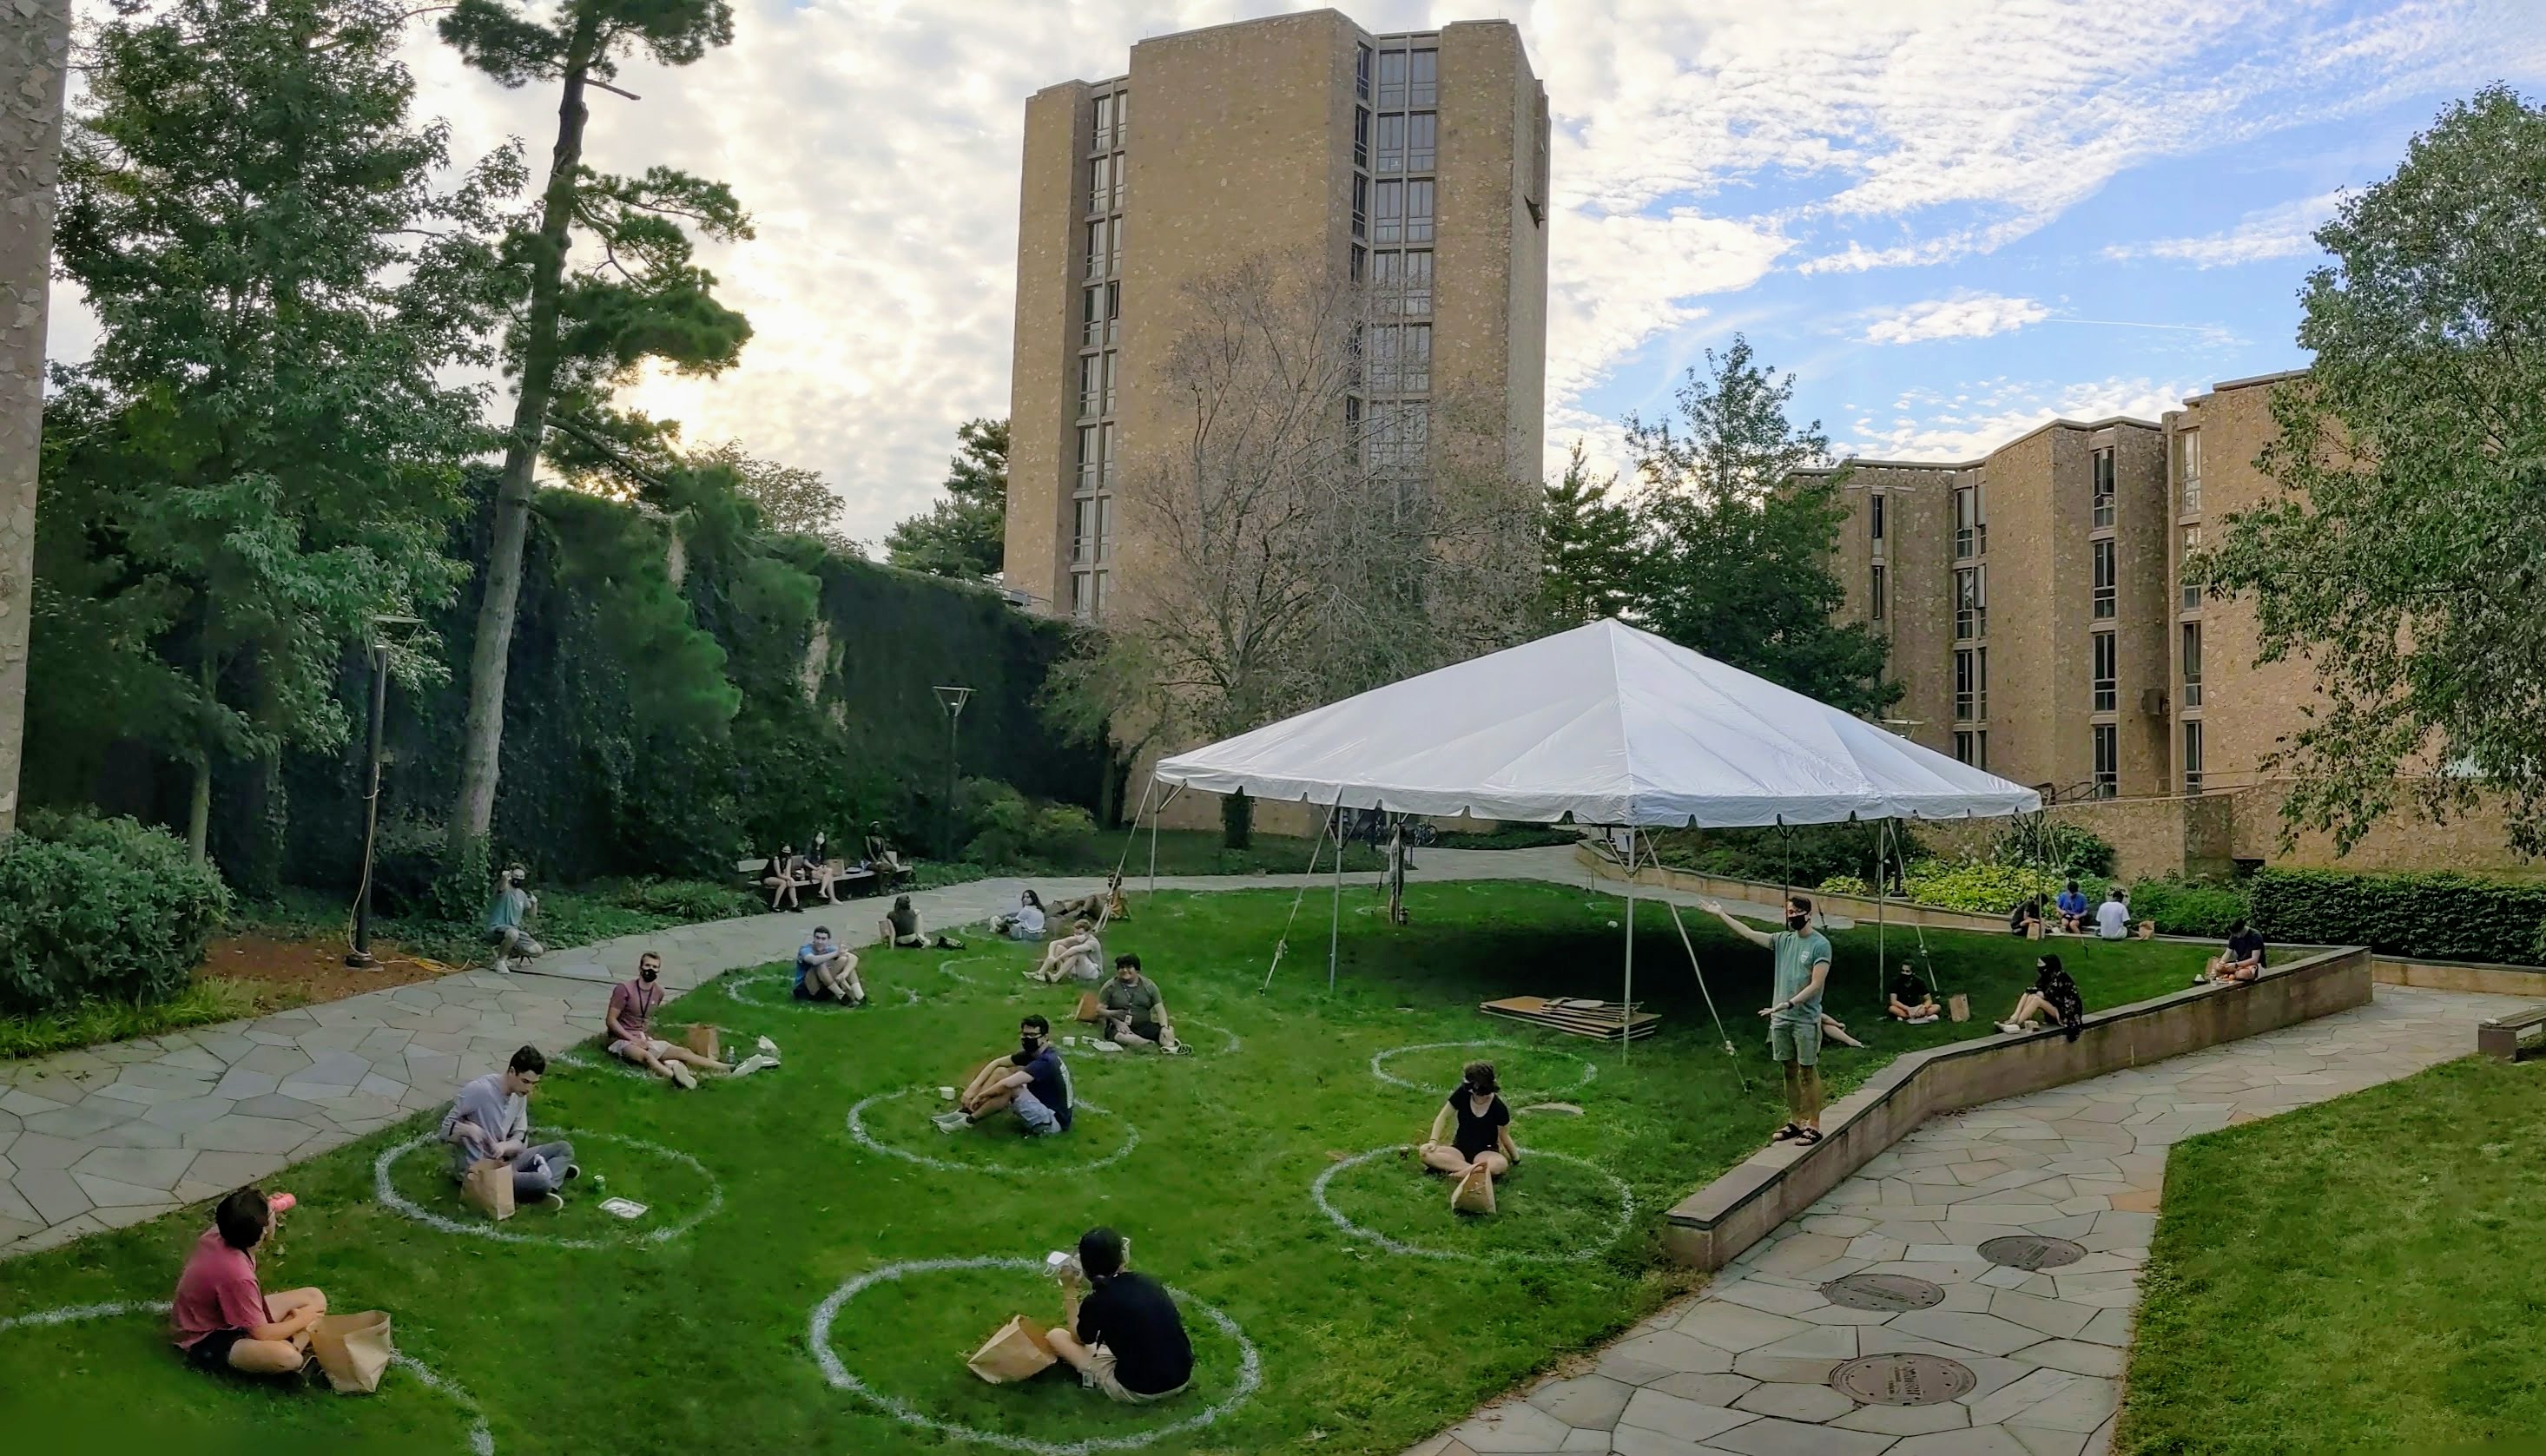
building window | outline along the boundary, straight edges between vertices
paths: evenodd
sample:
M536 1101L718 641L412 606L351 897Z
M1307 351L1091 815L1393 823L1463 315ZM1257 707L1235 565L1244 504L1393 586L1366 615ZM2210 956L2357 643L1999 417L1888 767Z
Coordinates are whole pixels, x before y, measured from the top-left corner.
M1978 484L1957 487L1953 493L1956 517L1955 540L1955 558L1970 559L1986 552L1986 525L1984 507Z
M1102 462L1101 488L1111 490L1114 486L1117 470L1118 456L1116 441L1116 424L1108 422L1100 425Z
M1379 90L1378 105L1383 110L1400 110L1404 108L1408 66L1405 52L1392 50L1381 52L1378 57Z
M2184 430L2177 434L2180 477L2182 482L2180 513L2189 515L2201 512L2201 461L2200 438L2198 430Z
M1406 103L1413 108L1429 108L1437 105L1437 49L1418 49L1411 52L1410 79Z
M1957 730L1954 734L1954 748L1956 760L1967 765L1986 770L1988 766L1987 735L1986 730Z
M1986 719L1988 715L1986 648L1959 648L1955 652L1955 719L1964 722Z
M1103 412L1110 414L1116 407L1118 377L1120 369L1118 353L1110 351L1103 355L1104 365L1104 392L1102 406Z
M1400 311L1408 317L1429 317L1432 311L1432 294L1434 254L1427 250L1414 250L1403 254L1401 306Z
M1100 287L1091 287L1083 290L1082 330L1082 345L1091 347L1103 344L1104 329L1104 290Z
M2199 524L2181 527L2178 565L2180 580L2180 605L2183 610L2197 610L2201 606L2202 584L2190 568L2191 559L2201 550L2202 534Z
M2182 685L2182 706L2187 709L2198 708L2203 704L2200 624L2188 622L2181 624Z
M1356 242L1350 249L1350 281L1357 285L1365 282L1368 274L1368 248Z
M1385 474L1414 474L1422 471L1428 461L1428 409L1422 402L1375 403L1369 410L1370 427L1367 433L1372 470Z
M2115 453L2112 446L2092 451L2092 499L2091 526L2097 528L2114 526Z
M1096 559L1098 545L1098 498L1084 495L1073 501L1073 529L1071 549L1072 565L1092 565Z
M1384 174L1403 172L1405 167L1406 119L1403 115L1387 115L1378 121L1378 160L1375 170Z
M1073 616L1083 620L1096 620L1102 618L1108 572L1103 570L1081 570L1073 573L1071 579L1071 611Z
M1405 225L1404 236L1407 242L1431 242L1434 237L1434 214L1435 183L1429 179L1406 182Z
M1404 238L1404 183L1397 181L1380 181L1374 187L1375 205L1373 211L1373 241L1383 244L1402 242Z
M1367 235L1367 226L1370 184L1366 178L1356 175L1353 180L1351 229L1353 238L1360 239Z
M1432 113L1416 113L1406 119L1405 168L1411 172L1426 172L1434 170L1437 156L1437 115Z
M2117 712L2117 639L2113 632L2098 632L2091 635L2093 675L2092 686L2092 711L2102 713Z
M1880 543L1885 539L1885 522L1886 496L1879 492L1870 495L1870 537L1873 542Z
M2197 795L2203 792L2204 760L2203 723L2199 720L2188 720L2183 723L2183 792L2187 795Z
M1430 367L1432 352L1432 327L1427 324L1406 325L1400 356L1400 389L1405 392L1428 392L1430 387Z
M1129 98L1128 92L1113 93L1114 109L1114 145L1118 148L1125 144L1128 137L1128 120Z
M1090 354L1081 356L1080 400L1079 415L1092 418L1102 412L1104 355Z
M1353 163L1355 167L1367 169L1369 165L1370 139L1372 118L1369 110L1357 108L1355 114L1353 151Z
M1400 329L1382 326L1374 329L1369 333L1368 366L1368 385L1373 393L1399 393Z
M1094 134L1091 150L1100 152L1110 150L1112 145L1114 105L1114 98L1110 94L1097 96L1094 100Z
M1106 276L1107 253L1105 242L1107 227L1103 219L1087 223L1086 278L1090 281L1100 281Z
M2117 614L2117 587L2115 543L2108 539L2091 542L2093 577L2092 617L2097 620L2114 619Z
M1354 449L1359 450L1359 434L1362 423L1362 401L1358 396L1348 395L1343 399L1346 437Z
M1886 566L1878 562L1871 565L1870 590L1870 615L1873 622L1884 622L1887 616L1886 591Z
M1117 215L1109 221L1109 243L1108 276L1120 274L1126 220Z
M1976 566L1955 569L1955 641L1971 641L1987 635L1987 614L1985 569Z
M1371 99L1371 88L1373 51L1369 45L1358 45L1355 59L1355 79L1356 97L1366 103Z
M2111 724L2097 724L2092 727L2094 759L2094 796L2100 799L2116 798L2118 790L2118 728Z
M1102 471L1102 451L1100 427L1092 424L1081 426L1078 431L1077 493L1084 495L1093 493L1098 489Z
M1089 164L1090 190L1089 212L1099 213L1108 212L1112 194L1113 158L1108 155L1092 158Z

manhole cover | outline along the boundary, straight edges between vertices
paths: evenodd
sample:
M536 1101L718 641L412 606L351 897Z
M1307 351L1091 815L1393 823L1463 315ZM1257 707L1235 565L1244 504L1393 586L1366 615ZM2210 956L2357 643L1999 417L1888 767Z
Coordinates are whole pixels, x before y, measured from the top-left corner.
M1942 1288L1930 1281L1908 1275L1857 1273L1825 1283L1820 1290L1832 1304L1851 1309L1884 1312L1901 1312L1929 1308L1939 1304L1945 1296Z
M1994 1263L2029 1271L2036 1271L2077 1262L2087 1252L2082 1245L2068 1240L2032 1235L2011 1235L1989 1240L1979 1245L1980 1254Z
M1895 1406L1923 1406L1940 1404L1958 1399L1976 1389L1977 1377L1968 1367L1952 1359L1924 1353L1891 1353L1859 1358L1841 1363L1833 1369L1828 1382L1834 1390L1861 1404Z

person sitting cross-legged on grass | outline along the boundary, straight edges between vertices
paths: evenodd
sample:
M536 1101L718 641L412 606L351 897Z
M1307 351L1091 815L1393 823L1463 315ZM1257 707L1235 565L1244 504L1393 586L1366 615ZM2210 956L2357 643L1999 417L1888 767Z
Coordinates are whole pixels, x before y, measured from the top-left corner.
M1128 1268L1128 1241L1108 1227L1097 1227L1080 1236L1075 1266L1064 1264L1059 1271L1063 1301L1063 1323L1047 1333L1052 1350L1079 1374L1083 1385L1120 1404L1152 1404L1180 1394L1191 1380L1193 1362L1191 1343L1172 1298L1160 1284ZM1082 1301L1079 1286L1081 1274L1094 1288Z
M1029 1015L1019 1022L1020 1050L993 1059L977 1071L963 1090L959 1105L969 1121L976 1122L999 1110L1014 1111L1029 1137L1057 1136L1069 1130L1072 1118L1072 1098L1065 1065L1052 1040L1049 1021L1041 1015Z
M1115 958L1115 974L1096 991L1105 1036L1116 1043L1135 1047L1152 1046L1169 1055L1184 1055L1189 1049L1177 1039L1156 983L1145 975L1140 957L1128 952Z
M683 1089L696 1087L695 1070L714 1073L746 1075L774 1064L775 1059L762 1054L732 1067L652 1034L652 1019L665 997L659 983L661 956L650 950L639 955L637 979L614 985L605 1016L609 1053L641 1068Z
M1887 1013L1895 1019L1910 1024L1929 1024L1937 1020L1942 1012L1925 982L1906 962L1901 965L1890 985L1887 997Z
M867 997L858 973L858 957L833 942L828 926L815 926L808 943L799 948L793 993L796 999L832 1000L851 1006L863 1005Z
M995 915L991 923L994 932L1008 939L1022 941L1042 939L1046 929L1047 911L1037 893L1029 888L1020 891L1018 908Z
M524 1046L514 1053L505 1071L483 1075L463 1085L438 1128L438 1136L453 1148L449 1171L455 1183L464 1180L472 1164L489 1157L511 1165L516 1203L545 1202L553 1209L564 1207L557 1188L580 1174L570 1144L560 1141L531 1145L527 1104L544 1076L548 1060L536 1047Z
M891 909L879 925L882 942L888 946L897 948L926 948L928 941L922 930L919 912L912 906L908 894L897 895Z
M2065 889L2056 898L2055 904L2060 916L2062 932L2070 934L2083 934L2090 905L2076 880L2067 880Z
M323 1292L309 1287L265 1296L258 1285L255 1250L274 1229L276 1216L268 1196L251 1186L230 1191L215 1206L212 1226L201 1236L185 1263L169 1310L175 1342L190 1366L204 1370L231 1370L250 1375L292 1375L309 1362L309 1331L328 1310Z
M2225 985L2253 983L2259 976L2265 959L2266 944L2262 936L2241 918L2234 921L2225 952L2210 961L2204 972L2194 978L2194 984L2212 983Z
M2063 968L2059 955L2046 953L2037 960L2037 980L2032 987L2023 992L2009 1018L1996 1024L2000 1031L2011 1034L2033 1030L2038 1020L2054 1020L2063 1027L2068 1041L2077 1041L2082 1029L2083 1000L2073 978Z
M1784 930L1771 934L1758 931L1731 915L1715 900L1700 903L1741 937L1772 951L1775 1002L1758 1013L1768 1019L1771 1057L1781 1065L1791 1120L1776 1134L1776 1141L1796 1141L1808 1146L1821 1142L1822 1087L1817 1063L1824 1032L1822 1006L1832 954L1827 938L1811 926L1812 901L1804 896L1789 896Z
M1041 964L1022 973L1029 978L1048 984L1074 982L1092 984L1104 975L1103 950L1092 921L1082 918L1073 923L1070 933L1051 941Z
M1493 1182L1517 1161L1518 1151L1508 1132L1511 1113L1499 1095L1495 1071L1489 1062L1479 1061L1466 1064L1461 1084L1450 1093L1434 1119L1427 1139L1416 1149L1426 1166L1454 1178L1450 1205L1458 1212L1488 1213L1494 1212Z

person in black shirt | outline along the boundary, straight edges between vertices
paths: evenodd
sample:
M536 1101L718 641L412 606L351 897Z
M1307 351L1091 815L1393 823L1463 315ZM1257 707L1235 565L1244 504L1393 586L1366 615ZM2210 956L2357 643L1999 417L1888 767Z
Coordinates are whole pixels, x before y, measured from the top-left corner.
M1464 1067L1462 1083L1449 1096L1435 1118L1426 1141L1417 1149L1426 1166L1455 1178L1451 1201L1453 1210L1476 1213L1493 1213L1493 1180L1506 1172L1517 1159L1517 1150L1509 1135L1510 1111L1500 1098L1493 1065L1479 1060ZM1451 1132L1455 1118L1455 1134L1445 1142L1444 1135Z
M2056 954L2045 954L2037 961L2037 978L2033 986L2021 995L2010 1018L1997 1024L1999 1031L2011 1034L2032 1030L2034 1021L2045 1018L2056 1019L2070 1042L2078 1041L2082 1029L2082 995Z
M2258 978L2263 966L2266 947L2264 939L2242 918L2232 922L2232 932L2225 952L2211 961L2203 973L2194 978L2194 983L2250 984Z
M1194 1370L1191 1344L1172 1297L1157 1282L1128 1269L1128 1241L1108 1227L1087 1230L1079 1240L1076 1268L1064 1265L1061 1271L1064 1311L1062 1325L1048 1331L1050 1347L1081 1375L1082 1384L1124 1404L1150 1404L1182 1393ZM1081 1301L1079 1272L1094 1288Z
M1903 963L1892 981L1887 997L1887 1013L1895 1019L1914 1024L1927 1024L1939 1019L1940 1009L1926 984L1915 974L1908 963Z

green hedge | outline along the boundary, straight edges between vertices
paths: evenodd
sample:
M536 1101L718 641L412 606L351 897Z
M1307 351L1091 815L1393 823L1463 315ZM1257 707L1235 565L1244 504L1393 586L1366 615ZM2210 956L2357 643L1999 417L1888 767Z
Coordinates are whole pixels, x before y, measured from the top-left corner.
M2144 879L2129 886L2128 901L2133 920L2152 919L2163 934L2227 938L2236 919L2250 917L2245 894L2237 887L2217 883L2168 879Z
M2264 870L2249 881L2250 917L2266 938L2278 942L2365 945L2380 953L2465 961L2541 964L2538 929L2546 917L2546 884L2502 881L2451 873L2377 875L2316 870Z
M171 835L128 818L101 819L34 814L17 834L0 843L0 1014L39 1014L65 1010L91 1000L153 1001L183 988L229 906L229 895L215 871L192 863L184 845Z
M1923 859L1910 862L1904 874L1909 899L1918 903L1972 912L2005 914L2026 898L2038 896L2048 916L2053 902L2072 875L2038 866L1970 861ZM2102 882L2079 875L2081 892L2092 901L2103 894Z

